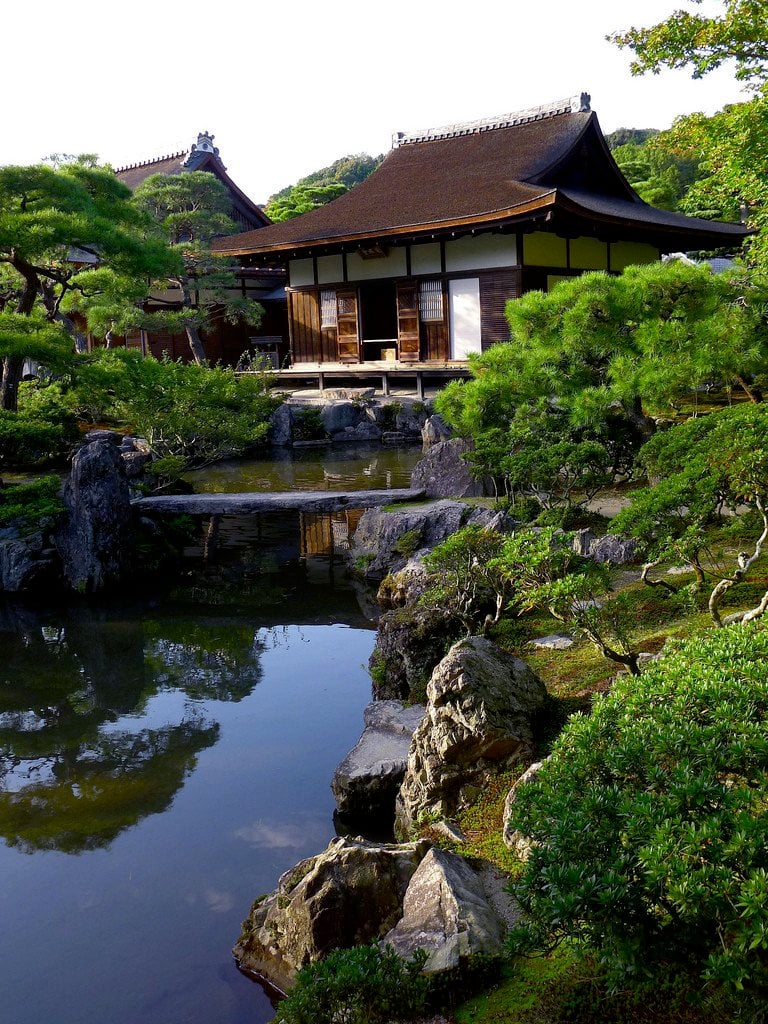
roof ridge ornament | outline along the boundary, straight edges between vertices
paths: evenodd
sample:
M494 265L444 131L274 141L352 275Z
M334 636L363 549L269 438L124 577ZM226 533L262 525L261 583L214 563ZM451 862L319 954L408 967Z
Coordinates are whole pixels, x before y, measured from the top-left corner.
M550 103L492 117L437 127L408 133L398 132L393 137L393 148L413 143L444 139L519 125L566 113L590 112L591 95L586 92L585 92Z

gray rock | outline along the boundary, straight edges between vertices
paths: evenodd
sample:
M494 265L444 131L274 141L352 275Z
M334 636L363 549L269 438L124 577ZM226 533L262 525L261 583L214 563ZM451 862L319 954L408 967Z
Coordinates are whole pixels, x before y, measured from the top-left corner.
M500 954L506 926L489 901L480 875L459 855L432 848L425 856L411 879L404 898L402 920L382 939L382 944L390 944L403 958L410 958L417 949L427 950L429 955L423 971L431 974L455 969L470 956L477 954Z
M513 851L523 860L527 859L533 844L532 840L521 832L513 828L510 822L511 809L517 798L520 788L526 785L536 778L547 759L543 761L533 763L516 781L510 790L505 801L503 816L503 824L502 837L507 848Z
M422 700L432 671L445 655L446 651L461 632L459 624L440 610L428 607L411 606L387 612L379 618L376 643L369 660L374 700Z
M117 445L121 445L125 436L117 431L102 429L95 429L85 433L83 440L85 444L90 444L99 441L105 441L111 444Z
M67 510L64 524L57 531L55 541L62 561L65 580L70 587L82 592L95 592L125 576L133 561L132 538L132 519L129 490L124 461L116 444L106 439L100 439L80 449L74 456L70 479L64 489L64 502Z
M372 702L364 711L364 730L358 742L337 768L331 783L339 814L347 821L393 820L395 799L404 775L412 735L424 712L424 708L417 705L407 707L395 699Z
M425 417L423 412L415 412L411 404L405 404L395 417L395 430L409 437L421 437L422 425L424 421Z
M398 571L418 552L429 550L462 527L471 524L504 530L512 527L513 521L501 513L482 507L475 508L457 501L441 500L395 511L371 509L364 513L355 532L350 551L352 563L358 563L367 577L381 579L389 573Z
M422 460L415 466L411 474L412 486L424 489L428 497L442 498L481 497L485 493L483 481L476 480L462 456L472 449L471 443L461 438L455 438L435 444L429 449Z
M283 403L275 409L270 418L269 431L269 440L272 445L276 447L286 447L292 444L293 438L293 416L291 408L287 403Z
M332 401L322 405L320 411L324 428L329 435L333 435L349 427L355 427L365 416L365 411L350 401Z
M606 535L597 539L591 547L590 556L593 560L599 563L607 563L615 565L621 565L634 561L637 555L637 541L633 538L624 538L613 535Z
M428 575L426 567L422 560L417 556L406 563L404 567L395 573L390 574L383 579L376 594L378 603L385 609L399 608L415 604L425 591L428 583Z
M592 546L597 538L593 531L586 528L576 530L573 540L573 548L574 552L582 557L589 557L591 552Z
M436 413L428 417L422 428L421 432L423 448L425 452L437 444L452 438L452 430L439 414Z
M325 851L298 864L281 877L276 891L254 903L233 952L242 970L267 979L283 992L292 985L297 971L306 964L323 958L334 949L364 944L381 937L393 928L402 915L402 904L410 880L430 845L424 842L397 845L369 843L363 839L332 839Z
M126 477L131 480L135 479L143 475L147 465L152 461L152 457L151 453L130 449L121 449L121 457L123 461Z
M375 393L375 388L372 387L368 388L340 388L330 389L328 388L323 391L323 398L330 400L346 400L355 402L373 400Z
M60 575L60 563L57 553L46 546L46 540L43 534L38 531L23 537L13 529L3 530L0 539L0 591L11 592L30 592L49 587L57 581Z
M541 649L547 649L562 650L567 649L573 646L574 642L573 638L569 636L560 634L554 634L532 640L531 643L533 647Z
M434 670L427 687L427 710L413 737L405 776L397 801L396 834L405 835L421 816L434 814L450 817L475 800L491 777L521 760L529 759L533 750L531 716L543 706L546 696L544 684L525 662L501 651L485 637L471 637L455 644Z
M334 442L354 442L352 443L376 442L381 440L382 433L379 427L374 423L369 420L360 422L354 426L346 427L342 430L331 435Z

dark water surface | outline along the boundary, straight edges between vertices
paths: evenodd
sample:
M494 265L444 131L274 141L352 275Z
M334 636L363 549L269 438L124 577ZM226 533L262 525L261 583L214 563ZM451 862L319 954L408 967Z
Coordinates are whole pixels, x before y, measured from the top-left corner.
M375 640L365 595L357 592L321 546L327 529L283 515L252 520L223 520L206 563L202 557L202 530L183 578L123 599L36 605L7 601L0 609L0 1021L19 1024L262 1024L274 1015L267 995L235 969L229 952L253 898L274 888L279 875L297 861L322 849L333 834L330 779L337 764L358 738L371 684L364 667Z

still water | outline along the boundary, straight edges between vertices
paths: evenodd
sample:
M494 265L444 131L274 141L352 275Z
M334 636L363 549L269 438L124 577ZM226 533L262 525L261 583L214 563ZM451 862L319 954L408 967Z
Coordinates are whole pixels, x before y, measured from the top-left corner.
M374 641L370 594L354 589L322 540L341 533L286 515L248 520L224 519L204 560L202 523L181 578L118 600L0 605L0 1021L15 1024L263 1024L273 1018L274 1008L260 987L237 973L229 952L253 898L273 888L281 872L324 847L333 834L332 771L359 736L371 686L365 667Z

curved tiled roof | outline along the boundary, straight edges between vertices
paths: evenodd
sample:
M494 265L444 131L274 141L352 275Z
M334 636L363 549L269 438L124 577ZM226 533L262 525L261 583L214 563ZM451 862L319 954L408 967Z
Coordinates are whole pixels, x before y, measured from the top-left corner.
M289 247L298 242L362 237L496 215L551 193L551 186L535 182L573 149L594 115L587 113L558 115L518 125L463 135L410 143L391 150L377 170L354 188L326 205L294 219L259 230L219 239L216 248L227 251Z
M610 156L594 111L558 109L514 121L479 122L405 137L368 178L332 202L299 217L261 229L218 239L214 248L232 254L289 252L379 238L424 234L453 228L488 227L550 210L626 226L628 220L639 230L702 236L701 247L730 244L744 238L744 227L694 219L650 207L633 191Z

